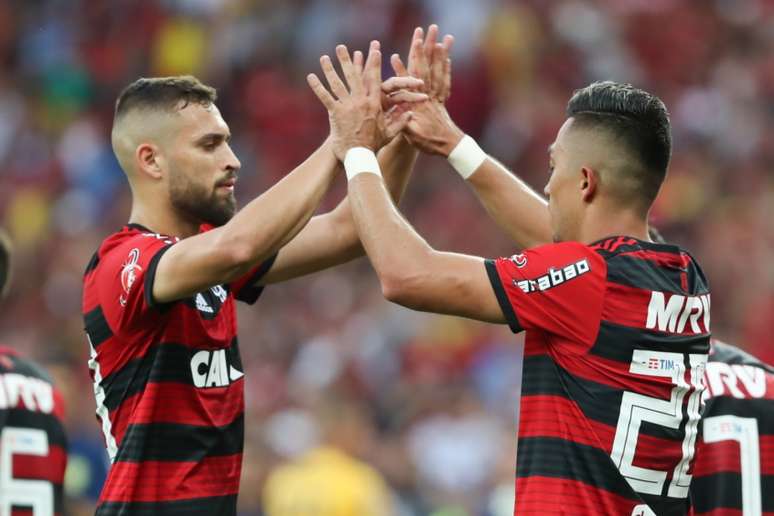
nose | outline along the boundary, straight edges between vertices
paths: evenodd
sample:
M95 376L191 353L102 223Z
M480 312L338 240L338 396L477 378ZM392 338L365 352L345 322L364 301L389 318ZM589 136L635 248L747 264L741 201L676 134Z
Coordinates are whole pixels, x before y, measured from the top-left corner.
M225 168L230 171L234 171L235 172L241 169L241 163L233 151L229 144L227 147L228 152L226 159L226 164Z

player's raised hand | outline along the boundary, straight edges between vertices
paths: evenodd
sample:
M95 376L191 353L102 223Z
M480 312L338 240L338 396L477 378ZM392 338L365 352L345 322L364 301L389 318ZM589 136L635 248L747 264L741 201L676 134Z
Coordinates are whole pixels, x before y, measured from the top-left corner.
M416 28L413 35L408 57L408 67L404 65L399 55L394 53L391 57L391 64L398 77L411 76L421 79L424 83L423 91L429 94L430 98L444 103L450 94L451 76L450 61L448 57L454 41L453 35L445 35L441 43L437 42L439 31L438 26L434 24L428 28L426 35L421 27Z
M404 109L395 111L388 118L384 114L383 104L389 108L392 104L408 102L418 97L402 88L421 85L416 79L402 77L397 80L383 84L381 78L381 55L378 41L373 41L370 46L368 56L364 64L362 53L358 52L351 58L345 45L337 45L336 52L346 84L337 73L330 58L326 55L320 58L321 66L330 90L329 92L314 73L307 76L308 83L328 112L336 156L341 160L350 148L361 146L377 150L397 134L404 129L410 117L410 112ZM425 99L424 94L420 99Z

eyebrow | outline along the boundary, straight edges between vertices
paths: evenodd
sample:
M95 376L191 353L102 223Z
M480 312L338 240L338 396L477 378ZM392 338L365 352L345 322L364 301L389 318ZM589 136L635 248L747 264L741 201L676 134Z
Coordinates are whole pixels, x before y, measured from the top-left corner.
M201 144L205 143L209 141L220 141L218 140L230 141L231 137L231 133L206 133L200 137L195 140L195 144Z

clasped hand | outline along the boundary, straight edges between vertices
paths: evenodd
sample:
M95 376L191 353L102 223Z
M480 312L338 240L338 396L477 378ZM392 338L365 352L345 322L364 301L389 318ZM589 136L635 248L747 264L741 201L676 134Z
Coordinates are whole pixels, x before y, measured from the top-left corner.
M420 27L413 33L407 68L396 53L391 56L391 64L397 76L382 82L380 42L372 41L364 64L362 52L356 51L351 57L346 45L337 45L336 54L343 76L343 80L336 71L329 56L325 55L320 58L321 67L330 91L324 85L314 73L307 75L308 84L328 111L334 154L342 161L348 149L354 147L367 147L375 152L401 132L412 145L427 153L448 155L464 134L453 122L446 111L445 103L450 94L451 82L451 64L449 53L454 40L449 34L437 43L438 27L431 24L426 35Z

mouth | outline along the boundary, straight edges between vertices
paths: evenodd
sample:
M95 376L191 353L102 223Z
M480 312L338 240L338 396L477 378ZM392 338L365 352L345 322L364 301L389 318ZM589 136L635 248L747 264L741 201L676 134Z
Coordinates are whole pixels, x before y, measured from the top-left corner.
M218 190L223 189L230 192L233 192L237 181L235 177L220 182L215 185Z

